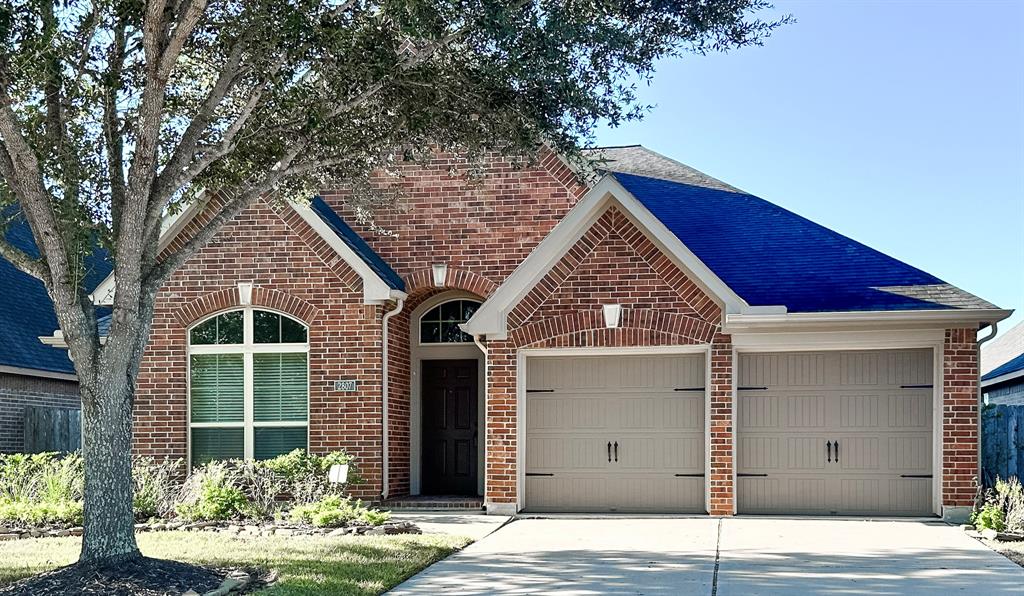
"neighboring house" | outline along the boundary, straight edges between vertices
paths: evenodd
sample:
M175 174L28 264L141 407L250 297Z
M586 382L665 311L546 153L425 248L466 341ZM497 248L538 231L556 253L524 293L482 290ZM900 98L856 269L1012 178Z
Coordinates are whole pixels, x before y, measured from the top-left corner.
M81 406L74 368L65 351L53 349L41 343L37 337L52 334L57 322L53 307L42 282L18 270L4 259L0 258L0 359L0 452L18 452L24 449L24 414L26 406L42 406L77 409ZM37 254L29 226L18 216L7 228L5 238L15 246L32 254ZM90 262L87 283L94 285L106 277L111 270L98 252ZM11 212L4 212L1 219L5 219Z
M356 495L375 500L417 495L480 496L488 512L577 511L935 515L961 520L973 503L977 471L978 378L977 331L1010 314L941 280L640 146L599 149L604 175L588 185L552 153L525 169L495 157L480 176L466 177L467 164L448 154L425 166L409 164L401 178L385 180L403 189L401 204L376 213L377 234L346 209L346 191L325 192L308 206L259 201L230 223L162 288L138 386L134 438L139 453L199 462L222 457L268 457L302 446L318 452L344 448L355 456L364 483L352 488ZM163 242L174 246L204 225L206 212L195 206L169 226ZM114 282L108 278L95 293L107 301Z
M1024 323L1020 323L997 338L983 345L981 362L982 366L981 383L985 404L1024 405Z

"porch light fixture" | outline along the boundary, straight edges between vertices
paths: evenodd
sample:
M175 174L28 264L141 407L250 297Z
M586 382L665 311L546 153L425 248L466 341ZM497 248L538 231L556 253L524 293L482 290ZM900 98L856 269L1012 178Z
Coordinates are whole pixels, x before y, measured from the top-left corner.
M238 283L239 300L239 304L245 306L251 305L253 285L251 282Z
M432 273L433 283L435 287L443 287L445 284L447 276L447 263L438 263L432 265Z
M610 304L608 305L603 305L603 311L606 329L607 328L613 329L619 326L621 311L621 304Z

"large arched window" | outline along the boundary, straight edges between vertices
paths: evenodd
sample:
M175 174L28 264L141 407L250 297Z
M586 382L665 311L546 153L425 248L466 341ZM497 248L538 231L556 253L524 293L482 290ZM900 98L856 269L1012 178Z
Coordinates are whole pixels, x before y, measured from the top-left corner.
M251 308L246 308L217 314L192 327L189 333L189 378L190 458L193 465L215 460L236 458L268 459L295 449L308 447L308 329L303 323L279 313Z
M461 330L459 325L468 321L480 306L480 302L466 299L457 299L442 303L424 314L420 319L420 344L456 343L472 343L472 337Z

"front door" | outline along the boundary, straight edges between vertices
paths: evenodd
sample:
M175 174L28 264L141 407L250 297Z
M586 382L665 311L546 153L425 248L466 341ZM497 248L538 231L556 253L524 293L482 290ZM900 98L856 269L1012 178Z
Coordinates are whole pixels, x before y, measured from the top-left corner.
M478 360L424 360L422 364L422 402L423 406L422 447L422 495L477 495Z

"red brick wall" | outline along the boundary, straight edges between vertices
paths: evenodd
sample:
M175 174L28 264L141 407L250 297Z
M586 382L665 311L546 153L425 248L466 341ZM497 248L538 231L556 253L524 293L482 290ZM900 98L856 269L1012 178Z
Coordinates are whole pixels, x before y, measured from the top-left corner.
M975 329L968 328L946 329L943 352L942 421L942 502L944 506L969 506L974 504L978 471L978 359Z
M354 487L352 492L364 498L375 498L380 494L381 442L380 373L381 306L363 306L359 278L291 209L277 211L261 201L241 214L168 281L158 295L152 335L140 370L136 406L135 446L139 453L162 457L185 458L187 453L187 380L186 329L205 315L238 306L237 283L254 282L253 303L283 311L309 324L310 360L310 449L316 452L344 449L354 455L365 484ZM350 394L333 391L334 380L357 378L358 390Z
M410 401L411 387L409 314L423 301L444 291L463 290L485 299L538 244L585 191L565 164L551 153L542 154L537 164L526 168L515 167L510 161L494 157L478 177L467 177L467 162L453 155L439 154L430 164L410 164L402 169L400 178L380 178L379 185L397 184L401 191L400 203L375 213L375 223L387 232L379 234L366 225L360 225L345 205L348 194L345 190L323 191L322 196L340 213L347 213L346 220L403 277L409 295L402 313L389 319L389 495L398 496L408 494L410 487ZM449 266L445 283L440 288L433 284L431 265L444 262Z
M721 316L719 307L677 268L619 211L611 207L509 314L509 339L488 343L490 382L487 405L487 461L486 502L497 505L517 502L517 355L520 348L669 346L676 345L710 344L714 339L712 401L720 404L711 413L719 420L718 436L727 432L731 443L731 345L728 336L716 335ZM726 458L719 456L711 479L717 491L716 507L732 509L731 454ZM617 329L606 329L601 306L608 303L624 304L620 325ZM728 484L719 478L727 473ZM728 362L722 361L722 354L728 354Z
M380 186L397 185L402 197L397 205L376 212L375 221L387 234L375 232L352 217L345 218L368 242L414 289L429 284L429 270L433 263L448 263L450 269L461 270L498 285L511 273L587 190L577 182L572 171L555 155L545 151L535 166L518 167L508 160L493 155L482 173L471 178L468 174L470 167L465 160L451 154L438 154L430 164L411 164L400 168L401 178L380 178ZM340 212L345 212L346 190L321 192L325 200ZM467 287L471 282L448 279L450 287ZM473 293L485 295L478 286Z

